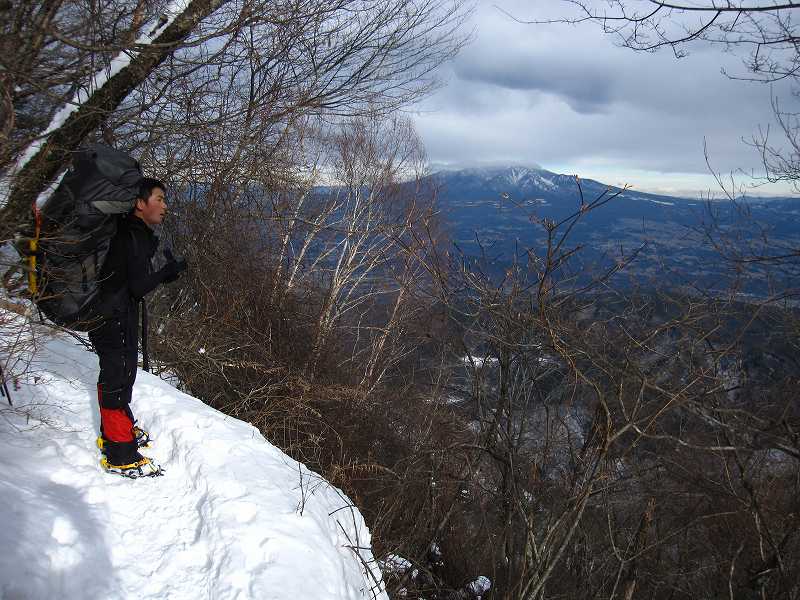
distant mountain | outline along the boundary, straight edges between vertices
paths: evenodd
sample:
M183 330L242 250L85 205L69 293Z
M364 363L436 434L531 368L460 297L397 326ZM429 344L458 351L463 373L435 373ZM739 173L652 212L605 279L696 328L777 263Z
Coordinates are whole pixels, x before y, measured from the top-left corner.
M569 244L584 246L573 267L595 273L641 248L641 253L628 271L651 282L690 285L722 289L730 282L732 268L709 243L706 228L713 222L755 252L768 252L778 246L800 248L800 203L793 198L771 199L749 199L737 206L727 202L706 203L698 200L619 189L590 179L576 180L575 176L558 174L536 167L509 167L443 171L430 176L430 182L438 189L439 206L454 241L470 256L487 255L490 269L502 274L515 253L528 250L542 254L547 236L539 221L542 217L558 222L579 211L582 200L586 205L600 197L616 196L603 206L582 216L570 235ZM763 276L757 276L747 282L754 292L764 287Z
M512 190L519 192L534 193L554 193L571 185L574 190L574 177L556 174L537 167L508 167L506 168L477 168L448 172L439 172L434 177L445 181L449 187L458 187L463 192L483 193L489 190L495 190L499 192L508 192Z
M558 200L579 199L578 180L587 202L607 190L619 191L619 188L590 179L577 178L573 175L558 174L539 167L513 167L474 168L452 171L440 171L430 177L446 187L446 192L451 196L456 194L463 198L474 199L486 197L487 193L507 194L515 196L517 200L531 199ZM627 190L622 194L625 198L670 206L676 202L697 202L694 200Z

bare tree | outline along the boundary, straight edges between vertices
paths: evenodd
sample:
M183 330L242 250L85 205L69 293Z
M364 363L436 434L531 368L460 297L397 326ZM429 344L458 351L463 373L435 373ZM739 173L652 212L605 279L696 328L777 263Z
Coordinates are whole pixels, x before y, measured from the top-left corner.
M433 268L456 335L449 344L454 359L449 366L449 401L471 421L472 442L461 446L466 466L455 474L470 506L447 516L460 524L448 523L445 547L468 547L483 560L481 571L492 577L494 598L580 597L593 598L696 596L738 597L753 588L762 597L797 597L798 587L789 574L800 559L792 496L795 490L798 413L784 397L787 380L752 366L759 348L774 345L776 355L789 356L794 350L786 312L769 300L741 304L734 291L727 297L633 287L619 288L614 277L636 254L608 261L605 272L596 270L581 275L573 266L582 248L569 244L569 233L586 213L599 208L604 199L579 204L574 214L560 223L537 219L546 234L544 247L521 248L498 269L493 269L489 252L453 252L454 262L447 268ZM772 342L760 339L768 331Z
M4 81L6 98L12 98L5 122L13 125L25 81L47 113L56 114L48 90L64 85L57 67L75 54L76 89L88 85L88 93L75 95L63 90L54 101L77 104L67 121L54 120L49 127L33 127L5 152L8 157L15 157L33 136L46 136L39 152L27 151L6 176L13 176L10 199L4 209L4 224L21 217L26 207L64 167L70 151L105 122L109 138L118 135L128 149L144 143L162 146L161 157L170 156L174 165L183 160L187 177L197 179L203 164L186 165L188 147L203 145L203 135L222 119L241 125L240 141L207 139L215 145L205 150L234 163L259 160L291 122L302 117L357 114L369 110L391 110L428 92L435 84L434 67L451 57L466 39L458 32L467 8L460 1L410 0L388 4L358 0L282 2L193 0L170 22L156 43L129 43L142 26L142 12L158 8L145 3L133 3L115 11L113 34L87 39L66 37L62 30L83 26L89 32L105 26L104 22L65 3L42 3L39 17L15 35L44 40L30 52L47 48L51 69L42 73L36 60L15 62ZM115 74L109 70L120 55L137 54L127 67ZM100 87L96 73L98 66L112 74ZM27 22L21 8L9 16L9 22ZM263 138L265 130L278 131L274 136ZM57 78L41 80L36 74Z
M382 288L399 248L395 241L402 238L415 217L413 199L404 198L401 180L404 176L420 177L421 146L408 120L394 119L385 125L374 119L354 121L336 135L333 141L336 154L333 158L333 179L337 185L327 201L333 204L332 220L328 225L328 239L314 261L325 291L318 320L319 326L315 347L316 354L325 346L336 325L347 312L357 312L365 302L373 302L388 291ZM401 285L396 298L402 298L404 289Z
M326 133L322 132L309 186L316 182L326 184L313 189L308 186L293 197L276 197L270 218L275 225L275 276L271 298L279 304L295 295L300 287L319 290L319 307L314 317L316 328L312 367L336 330L354 343L350 353L353 364L363 361L362 384L374 386L389 366L382 359L388 350L401 340L398 333L416 286L420 271L410 232L430 211L431 199L420 185L424 164L422 146L409 120L396 116L387 118L378 112L352 119Z
M613 36L620 45L639 51L653 51L663 48L670 48L678 58L685 56L691 43L699 41L722 45L728 48L743 47L749 52L746 64L753 78L762 81L772 81L795 76L800 65L800 57L797 52L797 42L800 37L795 17L800 4L795 2L748 1L722 2L715 0L703 0L696 2L653 0L638 1L626 0L611 0L607 2L594 2L590 0L562 0L574 10L573 14L554 20L525 20L530 23L579 23L589 21L601 25L604 32Z
M10 188L0 213L6 228L0 234L5 235L18 224L28 207L68 163L70 155L90 133L96 130L131 91L145 79L191 32L202 20L222 5L223 0L193 0L177 13L169 15L148 34L146 43L128 50L132 55L121 53L116 60L122 59L121 68L117 70L111 66L93 75L87 83L88 92L79 89L66 106L56 113L48 127L39 133L44 139L30 143L6 176ZM6 77L3 83L15 91L5 91L5 97L16 95L19 84L14 82L24 77L31 78L37 56L44 46L47 34L57 27L56 19L62 2L44 3L39 19L34 21L33 42L28 50L29 54L11 67L17 70L13 77ZM129 42L142 22L134 9L131 26L122 33L123 41ZM6 123L14 122L11 115L7 114Z

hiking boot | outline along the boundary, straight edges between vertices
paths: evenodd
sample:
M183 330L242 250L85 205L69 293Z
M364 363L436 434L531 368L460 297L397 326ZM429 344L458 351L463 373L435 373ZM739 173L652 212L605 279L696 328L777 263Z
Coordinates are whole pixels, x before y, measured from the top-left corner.
M103 457L100 462L101 466L107 473L119 475L128 478L135 479L143 477L156 477L164 474L164 469L150 458L139 455L139 459L131 463L118 465L110 463L106 457Z
M149 448L151 440L149 433L135 425L133 429L137 448ZM96 443L101 452L105 453L105 448L106 442L102 435L96 439Z

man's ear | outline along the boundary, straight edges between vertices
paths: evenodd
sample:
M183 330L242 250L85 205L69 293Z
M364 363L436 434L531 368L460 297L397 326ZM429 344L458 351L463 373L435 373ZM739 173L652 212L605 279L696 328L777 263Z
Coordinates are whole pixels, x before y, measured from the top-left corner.
M138 210L141 211L147 203L147 200L141 198L137 198L135 202L134 209L134 210Z

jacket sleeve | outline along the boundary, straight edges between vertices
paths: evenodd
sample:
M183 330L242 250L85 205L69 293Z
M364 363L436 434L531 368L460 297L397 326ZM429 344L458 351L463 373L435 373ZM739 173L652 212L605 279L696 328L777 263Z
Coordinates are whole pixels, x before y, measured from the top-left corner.
M150 260L145 253L137 253L134 248L130 248L127 254L128 258L127 271L128 281L128 285L131 296L137 301L142 299L146 295L155 289L163 281L167 274L162 270L151 272Z

